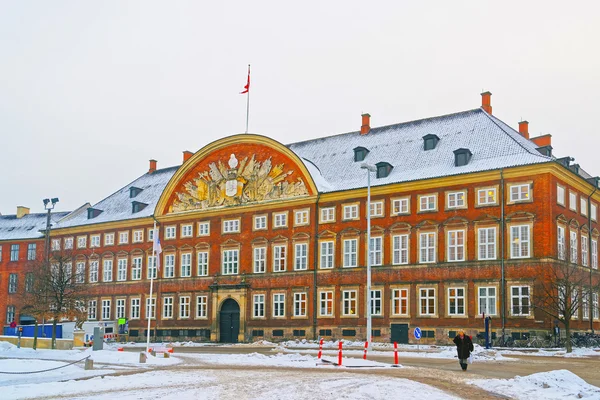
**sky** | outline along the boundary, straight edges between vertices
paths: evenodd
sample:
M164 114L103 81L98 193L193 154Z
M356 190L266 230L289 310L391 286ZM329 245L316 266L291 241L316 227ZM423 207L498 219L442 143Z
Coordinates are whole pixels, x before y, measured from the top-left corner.
M286 144L360 129L361 113L371 113L371 126L376 127L472 109L481 106L481 91L492 91L493 114L516 129L519 120L528 120L531 137L551 133L555 156L571 156L591 175L600 175L595 152L600 143L595 116L600 90L600 3L591 0L568 3L553 1L365 1L344 0L290 2L274 1L101 1L0 1L0 214L15 214L17 206L31 207L31 212L44 212L42 198L59 197L58 211L72 210L88 202L95 204L148 171L148 159L157 159L159 169L181 164L183 150L196 151L216 140L245 131L247 96L239 94L247 80L247 64L251 64L249 132L265 135Z

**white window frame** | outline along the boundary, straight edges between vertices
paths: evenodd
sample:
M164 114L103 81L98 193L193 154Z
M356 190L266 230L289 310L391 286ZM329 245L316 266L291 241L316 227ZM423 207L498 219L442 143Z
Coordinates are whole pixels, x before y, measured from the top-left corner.
M266 273L267 269L267 246L259 246L253 248L253 273Z
M208 296L204 295L198 295L200 296L196 296L196 311L195 318L198 319L207 319L208 317L207 313L208 311Z
M589 237L585 235L582 234L580 239L581 243L581 265L586 267L590 264L588 262L589 250L588 252Z
M580 199L580 211L581 215L586 216L587 216L587 199L583 196L581 196Z
M293 316L296 317L306 317L307 315L307 297L308 297L306 292L294 292L294 307Z
M497 288L494 286L481 286L477 288L478 298L478 315L483 315L484 311L486 316L497 316ZM494 308L491 312L490 308Z
M197 276L208 276L208 261L209 255L208 251L198 251L197 254Z
M273 227L276 228L283 228L288 226L288 211L284 212L273 213L272 220L273 218Z
M205 236L209 236L210 234L210 222L208 221L202 221L197 223L197 236L200 237Z
M465 190L459 191L447 192L446 199L446 209L462 209L467 207L467 194Z
M334 292L330 290L324 290L319 292L319 316L324 317L333 317L334 313Z
M511 259L523 259L531 257L531 244L532 240L531 235L531 226L527 224L522 225L511 225L509 229L510 229L510 253ZM528 234L525 240L523 234L525 232ZM516 229L519 232L515 232Z
M110 320L111 318L111 303L112 303L110 299L103 299L102 301L101 320Z
M140 319L140 315L141 299L139 298L131 298L130 301L130 308L129 319L134 320Z
M192 237L193 237L193 225L191 224L182 224L180 227L181 231L180 236L181 238Z
M131 279L134 280L141 280L142 276L142 257L133 257L132 260L131 275Z
M418 196L419 206L419 212L425 212L436 211L437 209L437 194L429 194L427 195L422 195Z
M230 219L228 220L223 220L222 225L222 233L239 233L240 231L240 226L241 224L240 219Z
M371 236L370 250L371 264L373 266L379 266L383 265L383 236Z
M189 319L190 317L191 303L191 297L189 296L180 296L179 299L179 318L182 319Z
M466 238L466 232L463 228L458 230L447 230L447 256L449 262L460 262L465 261L466 257L466 248L465 244Z
M254 294L253 297L253 318L265 318L265 294Z
M594 269L598 269L598 241L594 239L592 239L591 258L591 267Z
M380 289L372 289L371 292L370 300L371 314L373 316L382 316L383 314L383 291Z
M89 274L88 272L89 278L89 283L94 283L98 282L99 276L99 261L97 260L92 260L94 261L90 261L89 270Z
M165 254L164 257L163 261L164 265L163 272L163 278L174 278L175 276L175 254Z
M560 260L565 260L566 258L566 229L564 226L558 225L557 228L557 258Z
M566 198L565 197L566 192L565 187L561 186L562 185L557 184L557 204L563 206L565 206L566 203L565 202Z
M392 265L404 265L409 264L409 234L398 234L392 236Z
M96 320L97 318L97 300L89 300L88 303L88 320Z
M115 234L113 233L105 233L104 236L104 245L106 246L110 246L114 245Z
M437 250L437 232L419 232L419 263L425 264L426 263L435 263L437 258L436 256Z
M120 299L116 299L116 320L127 317L126 316L126 307L125 305L126 299L122 298Z
M392 315L397 316L408 316L410 312L409 305L409 288L392 288ZM404 308L407 312L401 312Z
M239 249L223 249L222 252L222 266L221 270L223 275L235 275L239 273Z
M342 316L351 317L358 317L358 294L357 290L342 290Z
M96 248L100 247L101 240L100 239L100 235L91 235L90 238L90 247L92 248Z
M487 206L494 205L498 204L497 195L497 191L496 187L489 187L485 188L481 188L477 190L477 206Z
M126 281L127 279L127 270L128 262L127 258L121 258L117 259L117 281Z
M436 316L437 300L436 294L437 289L433 287L424 287L419 289L419 316Z
M400 198L392 199L391 206L391 215L406 215L410 214L410 197L404 197Z
M133 243L142 243L144 240L144 230L142 229L138 229L140 230L134 230L133 233Z
M73 249L73 237L67 237L69 238L64 238L64 249L67 250Z
M302 210L298 210L294 211L294 226L304 226L309 225L310 221L309 216L309 211L308 209L304 209Z
M308 243L295 243L294 248L295 248L294 255L294 270L298 271L303 270L308 270Z
M509 199L510 199L509 203L523 202L527 201L531 201L531 183L521 183L519 184L509 184Z
M328 223L335 222L335 207L324 207L320 209L319 213L320 217L320 223Z
M119 232L119 244L128 244L129 242L129 231L123 231Z
M255 231L262 230L266 230L268 227L267 216L266 214L264 215L257 215L253 217L253 228Z
M82 249L87 247L87 236L78 236L77 239L77 247L78 249Z
M319 259L320 260L319 267L321 269L330 269L334 268L335 262L334 264L335 258L335 241L322 241L318 243L320 252Z
M274 293L273 296L273 307L272 314L273 318L284 318L285 316L285 293Z
M531 301L530 303L531 290L530 286L526 285L514 285L510 287L510 296L511 301L510 306L510 311L512 316L530 316L531 312ZM527 294L523 295L523 289L527 287ZM522 309L527 307L528 312L524 313ZM517 313L515 311L515 306L521 310ZM527 305L524 305L524 299L528 299L526 300ZM518 293L515 293L514 289L518 289ZM515 300L518 302L515 304Z
M343 239L342 243L343 245L343 268L354 268L358 266L358 239L354 238L348 239Z
M167 226L165 227L164 238L165 240L169 240L176 239L176 226L174 225L170 225L172 226Z
M158 268L157 267L158 256L148 256L147 261L148 259L147 266L147 279L157 279Z
M575 265L578 261L578 241L577 232L573 230L569 230L570 236L570 246L569 259L571 263L575 263Z
M279 244L277 245L273 245L273 272L282 272L286 271L287 261L287 244Z
M192 272L191 268L192 264L192 253L182 253L180 256L180 277L190 277L192 276Z
M465 316L467 303L466 302L466 291L464 287L447 287L448 311L448 315L453 316ZM462 306L462 312L460 311Z
M477 229L478 239L478 260L495 260L497 257L496 253L497 251L496 239L497 237L497 227L481 227Z
M371 201L370 208L370 217L375 217L375 218L384 216L384 203L383 199L378 201Z
M165 296L167 297L163 297L162 301L163 305L162 316L163 319L173 319L174 317L174 298L171 296Z
M156 317L156 297L151 297L153 298L146 298L145 315L146 319L155 319Z
M358 204L351 204L347 205L343 205L343 216L342 220L346 221L351 220L358 220L359 218L359 209Z
M104 260L103 261L103 282L112 282L113 280L113 260L111 259L106 259Z
M576 212L577 212L577 198L578 196L576 192L569 190L569 203L568 208L573 211Z

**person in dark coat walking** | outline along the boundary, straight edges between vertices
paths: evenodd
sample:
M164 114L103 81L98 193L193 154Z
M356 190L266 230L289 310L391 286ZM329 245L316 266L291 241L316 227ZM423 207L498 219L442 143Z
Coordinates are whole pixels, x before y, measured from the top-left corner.
M463 371L467 370L468 363L468 359L471 353L474 349L472 341L470 337L464 334L464 330L460 330L457 336L453 340L457 347L457 350L459 362Z

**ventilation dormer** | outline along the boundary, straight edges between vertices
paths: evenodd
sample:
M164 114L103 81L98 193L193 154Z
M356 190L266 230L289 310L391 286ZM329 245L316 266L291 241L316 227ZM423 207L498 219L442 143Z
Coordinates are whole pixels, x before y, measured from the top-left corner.
M430 150L435 149L440 139L437 135L433 134L428 134L424 136L423 135L424 145L424 150L426 151Z
M545 146L537 147L536 149L539 153L545 156L550 157L552 156L552 146L548 145L549 146Z
M465 148L461 148L454 151L455 157L455 166L458 167L466 165L469 163L472 156L472 154L470 150Z
M369 152L369 150L367 148L358 146L360 147L358 147L354 148L354 162L359 162L364 160Z
M134 214L143 210L148 204L136 201L133 201L132 204L132 213Z
M393 168L394 167L390 164L386 162L380 162L376 164L377 169L377 173L376 177L379 178L384 178L388 176L391 172Z
M144 190L143 189L136 187L131 186L129 190L130 190L130 198L134 198L140 193Z
M103 211L104 210L100 210L91 207L87 209L87 219L91 219L95 218L100 215Z

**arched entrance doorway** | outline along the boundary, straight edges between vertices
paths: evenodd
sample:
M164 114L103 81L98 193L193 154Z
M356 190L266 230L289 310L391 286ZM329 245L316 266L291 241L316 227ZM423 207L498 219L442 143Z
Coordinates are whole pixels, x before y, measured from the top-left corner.
M232 299L226 299L221 307L221 310L219 315L220 319L219 327L220 337L220 342L225 343L238 343L238 338L240 323L240 308L238 303Z

